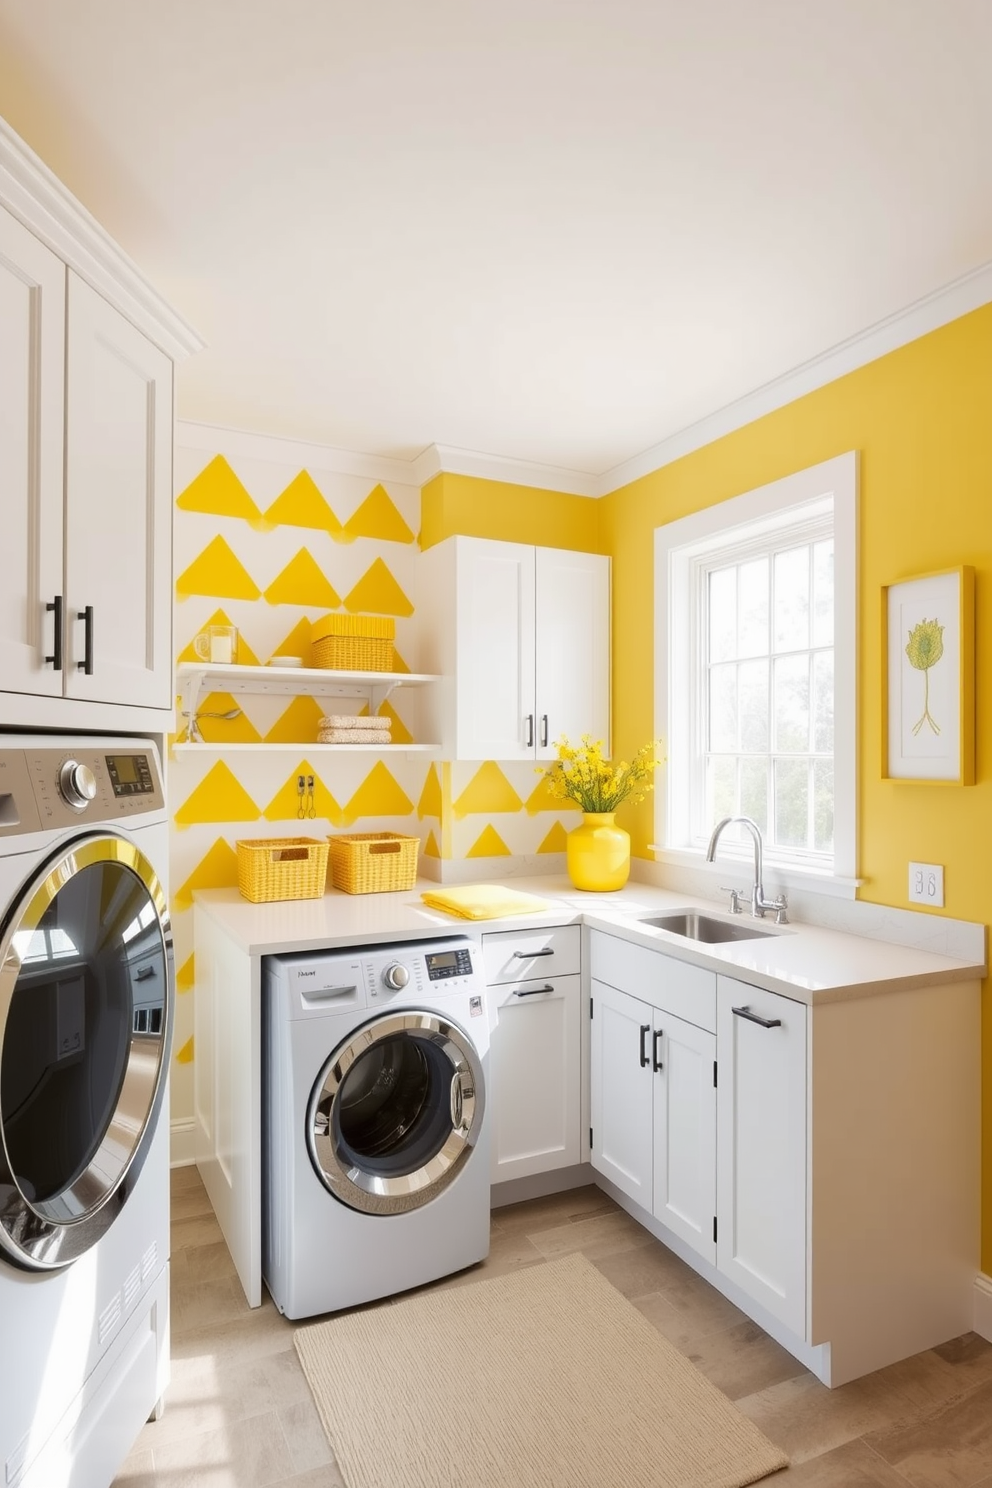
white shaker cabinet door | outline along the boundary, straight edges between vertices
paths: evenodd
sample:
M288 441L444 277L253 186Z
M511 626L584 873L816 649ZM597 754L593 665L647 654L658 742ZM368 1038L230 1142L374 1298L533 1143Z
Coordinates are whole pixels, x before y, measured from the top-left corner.
M655 1013L651 1051L654 1076L654 1216L711 1263L716 1263L716 1103L715 1072L716 1036L658 1009Z
M0 209L0 513L3 535L3 560L0 587L0 690L57 696L62 694L61 639L57 627L63 594L63 432L65 265L14 218Z
M497 1021L491 1037L490 1069L492 1136L492 1183L498 1183L578 1164L580 1151L580 976L574 975L516 983L493 989Z
M66 358L66 591L68 644L66 689L69 696L167 709L173 705L171 640L172 366L170 359L79 278L69 272Z
M555 758L554 740L564 735L575 744L584 734L603 741L608 754L610 746L610 560L602 555L554 549L536 548L536 741L538 758Z
M801 1003L725 977L717 977L718 1089L717 1093L718 1203L717 1268L800 1337L806 1337L807 1219L807 1008Z
M591 985L592 1015L590 1026L591 1082L591 1164L649 1212L652 1208L652 1106L653 1096L651 1062L652 1009L634 997L594 980Z
M462 759L509 760L533 758L537 724L534 699L534 548L511 543L474 539L458 540L456 628L457 662L457 756Z

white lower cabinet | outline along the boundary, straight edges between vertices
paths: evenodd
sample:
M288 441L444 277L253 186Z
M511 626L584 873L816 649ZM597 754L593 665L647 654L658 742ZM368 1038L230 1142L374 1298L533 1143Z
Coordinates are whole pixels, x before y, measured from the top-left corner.
M715 1212L716 1091L714 1087L715 1035L599 981L592 980L591 1083L592 1165L708 1260L715 1261Z
M593 980L591 985L590 1090L591 1108L591 1165L614 1182L616 1186L648 1210L652 1207L653 1160L652 1145L653 1086L649 1060L646 1055L651 1029L651 1009L641 1001L606 984Z
M581 996L579 928L571 927L483 935L483 955L490 991L491 1044L490 1069L492 1180L494 1184L568 1167L580 1162L580 1074Z
M719 1270L799 1336L806 1337L807 1207L807 1010L805 1005L725 977L717 977L717 1044L719 1051L719 1084L717 1092L716 1168L718 1229L716 1259Z
M657 1066L654 1096L654 1184L653 1215L712 1264L717 1258L716 1191L717 1113L715 1079L717 1037L666 1012L654 1011L652 1068Z
M980 984L977 980L909 985L882 992L853 988L812 1006L600 931L589 931L592 1012L590 1031L592 1164L690 1262L702 1257L701 1270L829 1385L836 1386L956 1337L972 1328L979 1252Z

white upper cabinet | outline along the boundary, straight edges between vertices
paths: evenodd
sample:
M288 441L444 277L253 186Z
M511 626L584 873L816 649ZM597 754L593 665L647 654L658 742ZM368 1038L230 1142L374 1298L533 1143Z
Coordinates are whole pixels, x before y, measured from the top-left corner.
M33 727L172 727L173 713L171 638L173 363L202 344L90 217L4 122L0 119L0 503L4 542L4 581L0 588L0 692L5 723Z
M610 559L599 555L454 536L423 554L421 611L427 626L424 640L428 669L445 678L435 694L436 715L431 731L452 759L543 760L554 757L554 740L563 734L574 740L587 733L609 745L610 703Z
M5 690L62 694L62 672L54 670L56 644L61 648L62 634L56 623L61 617L63 582L63 349L65 329L65 264L13 217L0 210L0 506L4 537L4 578L0 588L0 685Z
M144 707L169 708L172 700L171 613L172 362L86 284L69 273L67 345L65 597L67 640L66 694L102 702L127 701Z
M535 693L537 758L554 758L554 740L564 734L574 743L587 733L610 748L610 560L600 555L556 549L535 548Z

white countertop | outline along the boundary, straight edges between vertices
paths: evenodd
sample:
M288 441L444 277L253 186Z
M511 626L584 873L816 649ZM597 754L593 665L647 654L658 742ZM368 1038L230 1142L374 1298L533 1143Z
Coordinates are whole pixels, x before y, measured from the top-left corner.
M906 988L975 979L985 974L985 961L966 960L803 923L775 927L770 918L760 922L760 929L772 932L755 939L708 945L640 924L637 917L695 906L721 919L730 919L723 905L633 881L616 893L600 894L577 892L564 876L523 880L512 876L506 884L550 901L548 912L470 922L426 907L420 895L443 886L423 879L410 891L356 895L330 889L321 898L255 905L232 889L196 890L195 902L242 951L252 956L387 942L402 942L458 932L476 937L486 932L580 923L812 1005ZM747 913L732 922L741 926L753 923Z

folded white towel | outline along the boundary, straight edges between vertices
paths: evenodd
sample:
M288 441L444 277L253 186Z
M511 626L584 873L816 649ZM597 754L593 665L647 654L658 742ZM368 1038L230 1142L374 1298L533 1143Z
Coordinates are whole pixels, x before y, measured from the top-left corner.
M391 743L391 733L387 730L378 730L333 728L334 729L321 729L318 736L318 743L344 743L387 744Z
M388 731L391 727L391 720L388 716L384 717L369 715L330 715L320 719L319 725L320 729L355 729L381 731Z

